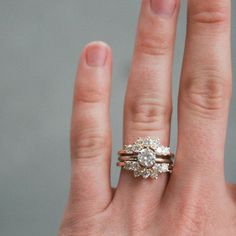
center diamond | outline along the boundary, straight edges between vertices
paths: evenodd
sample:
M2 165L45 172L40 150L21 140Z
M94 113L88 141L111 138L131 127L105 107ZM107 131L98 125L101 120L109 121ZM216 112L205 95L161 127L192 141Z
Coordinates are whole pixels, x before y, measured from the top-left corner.
M150 168L151 167L155 164L156 155L155 154L151 149L147 148L143 149L142 148L142 152L141 150L137 157L138 161L142 166Z

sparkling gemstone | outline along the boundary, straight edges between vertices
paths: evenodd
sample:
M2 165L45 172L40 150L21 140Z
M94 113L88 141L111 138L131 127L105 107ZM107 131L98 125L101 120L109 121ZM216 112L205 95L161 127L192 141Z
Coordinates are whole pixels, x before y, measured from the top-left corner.
M136 162L132 162L131 165L132 170L135 171L139 170L141 168L138 162L134 161Z
M163 155L169 155L170 154L170 150L169 147L164 147L163 150Z
M143 144L143 139L142 138L138 138L138 140L134 143L140 145L142 146Z
M153 140L152 145L151 143L151 148L155 150L158 148L159 144L160 143L156 140Z
M134 144L132 148L133 152L139 152L144 148L139 144Z
M155 150L158 155L162 155L162 148L160 146L155 149L157 150Z
M151 149L147 148L144 149L139 153L137 158L139 163L143 166L146 167L150 168L151 167L155 164L155 160L156 158L155 154Z
M151 174L150 172L150 177L153 179L158 179L158 171L156 170L152 170Z
M127 153L132 153L133 152L132 147L133 149L132 145L126 145L125 144L124 149Z
M150 175L151 174L149 169L143 169L141 173L142 173L143 178L147 179Z
M153 144L153 140L149 137L148 137L144 139L143 144L144 146L148 147L152 145Z
M152 168L156 170L160 173L169 172L169 164L165 163L161 164L157 164Z
M141 176L142 173L139 171L134 171L134 176L137 177Z
M130 161L126 161L125 164L124 169L129 170L133 169L131 167L131 162Z

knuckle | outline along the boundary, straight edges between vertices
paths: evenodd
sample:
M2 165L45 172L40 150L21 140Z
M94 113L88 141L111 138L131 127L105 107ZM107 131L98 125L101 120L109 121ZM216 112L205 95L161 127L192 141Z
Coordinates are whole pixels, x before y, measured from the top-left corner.
M188 209L188 211L183 213L181 216L181 221L182 219L184 223L185 222L184 226L179 225L179 229L177 231L181 232L178 234L180 235L198 235L198 234L203 228L204 223L200 218L203 216L196 213L195 213L193 209ZM196 215L193 218L192 214Z
M138 38L136 44L136 51L143 54L151 55L155 56L164 55L169 54L172 48L172 43L170 39L169 35L162 33L157 35L156 33L152 32L148 32L145 30L141 30L139 33Z
M142 208L142 210L136 208L138 207L136 206L132 205L134 206L130 206L131 209L128 215L129 227L129 234L127 235L151 235L150 232L151 227L157 223L155 221L154 223L155 215L155 208L150 209L149 207Z
M192 19L193 23L203 26L218 27L227 25L229 22L229 16L226 11L222 8L218 9L203 9L205 10L195 12L192 16Z
M75 94L74 101L75 99L75 103L100 103L105 101L107 96L106 95L106 94L102 88L100 88L101 86L95 84L97 83L92 83L88 86L89 85L84 86L80 86Z
M89 90L85 90L87 91L81 93L77 93L75 97L75 103L79 104L84 103L82 104L87 104L92 103L90 104L102 103L105 99L104 94L101 93L95 90L91 90L93 89Z
M229 101L231 96L231 86L229 80L222 77L218 75L214 72L213 73L208 71L208 72L201 74L191 74L187 80L183 82L183 86L181 90L180 98L191 108L197 111L205 113L206 112L221 111Z
M163 128L163 124L168 124L171 116L172 107L168 104L166 105L159 102L158 103L158 99L148 98L143 98L141 97L131 101L127 104L127 108L131 114L131 122L136 125L135 126L136 129L140 128L143 129L146 127L146 129L157 129L161 129L162 126Z
M99 131L91 131L91 132L80 134L76 141L72 143L72 147L71 148L72 152L72 156L74 159L78 159L91 162L91 158L96 158L100 156L104 155L105 152L108 151L108 143L110 139L109 135L107 135L100 133L99 135Z
M80 235L83 236L101 235L102 231L101 227L101 222L95 217L91 217L88 219L84 219L86 218L75 214L71 214L65 218L62 223L60 227L59 234L59 236L76 236Z
M206 205L206 201L202 200L200 196L199 198L198 198L191 200L184 198L179 203L179 207L178 216L179 222L184 222L184 224L178 224L177 227L177 235L199 235L199 232L202 232L209 218L209 206Z

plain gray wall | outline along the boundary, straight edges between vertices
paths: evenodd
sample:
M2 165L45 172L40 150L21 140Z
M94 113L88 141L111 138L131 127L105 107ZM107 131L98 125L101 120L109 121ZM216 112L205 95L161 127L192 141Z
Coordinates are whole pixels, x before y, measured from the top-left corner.
M114 0L46 0L0 0L0 127L0 150L1 154L0 165L0 236L20 236L55 235L57 231L67 196L69 184L70 167L69 154L69 131L73 85L78 58L84 44L93 40L104 40L112 46L114 57L114 71L111 110L114 147L112 169L112 184L116 184L119 172L115 167L116 150L120 149L122 133L122 115L116 116L122 112L123 97L125 90L132 51L136 25L139 9L140 1ZM226 175L228 180L236 182L236 160L235 156L236 138L236 99L234 95L232 105L226 151ZM186 5L183 1L180 15L177 39L174 72L174 96L177 95L178 84L181 65L186 21L185 14ZM233 10L233 67L235 73L236 63L236 15ZM175 147L177 130L176 123L176 96L174 102L175 108L173 116L172 146ZM234 0L233 7L236 11L236 4Z

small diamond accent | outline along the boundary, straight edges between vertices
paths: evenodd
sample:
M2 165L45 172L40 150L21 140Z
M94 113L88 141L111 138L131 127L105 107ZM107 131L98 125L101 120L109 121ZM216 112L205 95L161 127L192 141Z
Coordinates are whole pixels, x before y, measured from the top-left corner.
M151 172L150 173L150 169L143 169L141 172L143 178L146 179L150 176Z
M151 178L154 179L158 179L158 175L159 177L158 173L159 175L158 171L154 170L153 169L150 175Z
M132 149L134 153L135 152L139 152L142 151L143 148L142 145L138 144L134 144Z
M140 176L141 176L142 173L139 171L134 171L134 177L136 177L136 178Z
M163 155L169 155L170 154L170 150L169 147L164 147L163 150Z
M124 148L125 152L130 153L132 153L133 152L132 147L134 146L130 145L125 145Z
M150 147L155 150L160 146L160 144L158 140L153 140L153 141Z
M169 172L169 164L165 163L161 163L163 164L154 164L156 165L152 168L156 169L159 173L161 173Z
M134 171L142 169L141 168L141 167L138 162L133 162L133 169Z
M162 148L161 147L157 147L155 150L157 155L161 155L162 153Z
M144 139L143 144L145 147L148 147L152 145L153 144L153 140L149 137L148 137Z
M143 144L143 139L142 138L138 138L136 142L134 143L140 145L142 146Z

